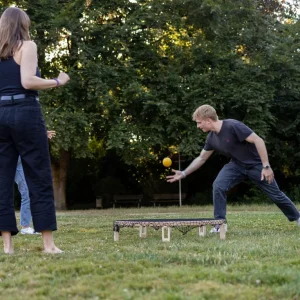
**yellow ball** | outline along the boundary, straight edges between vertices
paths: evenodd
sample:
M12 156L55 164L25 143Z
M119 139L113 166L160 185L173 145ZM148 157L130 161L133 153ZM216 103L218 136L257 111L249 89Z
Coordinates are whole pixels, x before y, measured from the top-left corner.
M166 167L170 167L172 164L172 160L168 157L167 157L163 159L163 165Z

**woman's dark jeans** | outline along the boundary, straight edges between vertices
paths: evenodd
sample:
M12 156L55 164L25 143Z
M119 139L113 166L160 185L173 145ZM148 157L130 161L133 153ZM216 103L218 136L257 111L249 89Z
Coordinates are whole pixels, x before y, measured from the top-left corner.
M232 161L225 165L220 172L215 180L213 184L214 217L217 219L226 219L226 201L227 197L226 193L233 187L237 184L245 180L245 179L249 179L257 185L278 207L282 211L289 221L294 221L299 219L299 213L297 209L293 203L279 188L275 180L270 184L265 181L266 180L261 180L262 165L260 164L250 167L242 166Z
M47 133L43 118L39 101L33 95L26 98L15 100L0 100L0 231L10 231L12 235L18 233L14 208L14 180L18 156L21 156L23 166L26 180L29 190L31 211L35 230L39 232L46 230L57 230L51 170Z

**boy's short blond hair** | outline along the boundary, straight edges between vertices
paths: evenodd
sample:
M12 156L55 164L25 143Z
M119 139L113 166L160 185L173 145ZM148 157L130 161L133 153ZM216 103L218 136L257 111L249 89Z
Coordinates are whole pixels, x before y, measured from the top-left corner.
M209 118L213 120L214 121L218 121L218 116L215 109L212 106L208 105L203 105L199 107L198 107L193 114L193 120L196 121L196 119L202 119Z

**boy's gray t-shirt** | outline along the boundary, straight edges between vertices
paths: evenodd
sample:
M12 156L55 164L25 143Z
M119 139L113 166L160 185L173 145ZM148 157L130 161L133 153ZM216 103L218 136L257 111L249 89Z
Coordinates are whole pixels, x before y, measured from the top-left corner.
M233 119L224 119L221 129L219 133L213 132L211 131L208 135L204 146L204 150L209 151L214 150L223 154L230 157L234 162L239 163L243 165L255 165L261 163L261 160L258 153L255 145L244 140L250 135L254 132L251 129L241 122Z

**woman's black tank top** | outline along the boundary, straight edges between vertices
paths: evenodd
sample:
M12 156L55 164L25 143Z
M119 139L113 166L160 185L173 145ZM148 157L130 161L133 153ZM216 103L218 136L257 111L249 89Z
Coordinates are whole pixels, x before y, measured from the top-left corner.
M13 95L22 94L38 96L38 91L34 90L29 90L24 88L21 83L20 65L18 65L15 61L13 57L11 57L5 60L0 60L0 96L4 96L5 95L9 96ZM36 76L40 77L40 72L38 68L37 69Z

